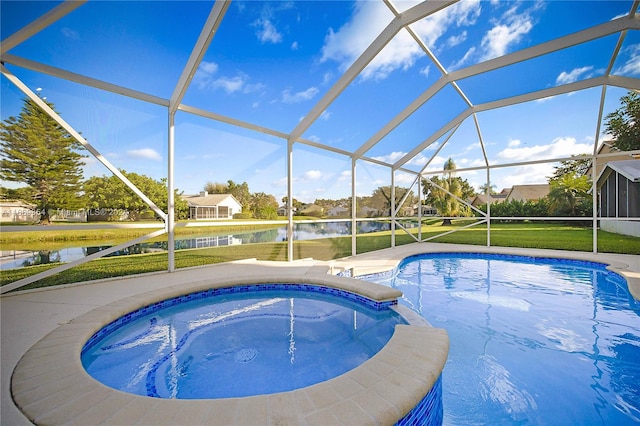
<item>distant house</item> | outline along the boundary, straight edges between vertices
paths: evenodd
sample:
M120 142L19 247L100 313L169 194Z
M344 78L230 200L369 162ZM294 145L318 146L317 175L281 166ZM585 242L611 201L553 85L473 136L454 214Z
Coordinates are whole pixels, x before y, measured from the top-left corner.
M397 213L397 216L404 217L408 217L417 216L417 211L415 207L415 206L408 205L404 205L399 208L399 209Z
M277 215L280 216L288 216L288 207L286 204L279 207L278 207L277 211ZM292 207L292 208L294 215L295 215L297 211L296 207Z
M604 141L600 146L597 153L598 155L603 154L608 154L608 156L604 158L597 161L596 176L600 176L603 170L606 166L608 162L630 160L634 158L634 155L628 154L620 153L614 149L612 145L612 141ZM583 173L591 179L592 174L592 165Z
M318 205L314 204L307 204L309 205L304 205L299 212L300 215L311 216L322 216L324 211L324 209Z
M534 201L544 198L549 194L550 190L550 184L532 184L530 185L514 185L509 192L505 199L505 202L509 202L515 200L523 202Z
M640 218L640 160L623 160L621 161L610 161L605 165L597 179L597 185L599 208L599 216L605 218L615 218L619 220L603 220L600 224L601 229L606 231L635 236L640 236L640 222L624 220L630 218Z
M327 215L335 217L340 216L347 216L349 211L349 210L342 206L337 206L332 208L327 211Z
M503 202L506 200L509 190L504 189L501 193L497 194L492 194L488 197L487 194L478 194L473 197L469 202L472 206L477 207L488 204L487 203L488 198L492 204L499 202Z
M381 214L380 210L372 207L366 206L362 206L359 211L358 216L359 217L375 217L380 215Z
M422 212L419 214L422 216L434 216L438 215L437 208L427 205L421 205ZM415 215L417 216L419 212L417 204L416 206L414 206Z
M56 209L54 214L51 215L51 221L62 222L87 222L90 211L86 209L78 209L74 210L62 209Z
M5 223L34 223L39 221L40 217L39 213L36 210L35 206L19 200L0 200L0 222Z
M233 215L242 211L242 206L234 196L230 194L208 194L205 190L197 195L183 195L182 198L186 201L189 208L189 220L205 220L228 219L232 219Z

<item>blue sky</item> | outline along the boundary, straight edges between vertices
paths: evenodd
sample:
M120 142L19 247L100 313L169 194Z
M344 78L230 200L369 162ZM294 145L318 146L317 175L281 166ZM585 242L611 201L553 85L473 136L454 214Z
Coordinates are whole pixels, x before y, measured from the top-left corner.
M185 96L184 104L285 133L290 133L394 16L384 2L311 1L291 2L251 1L232 2ZM173 91L213 3L206 1L182 2L156 1L119 2L91 1L8 52L16 56L167 99ZM462 1L410 26L448 73L629 14L631 1ZM161 107L39 73L8 63L6 67L26 84L54 103L62 116L117 167L159 179L167 175L167 110ZM443 75L408 32L401 31L303 134L302 138L344 151L355 151ZM179 111L176 116L175 185L187 193L199 192L207 182L248 181L251 192L264 191L281 199L286 193L286 140ZM493 165L593 152L601 87L479 113L477 118L489 160ZM618 40L618 34L459 81L460 87L474 106L604 74ZM365 156L393 164L468 107L451 85L446 86L367 152ZM309 203L317 198L338 198L350 196L350 157L306 145L294 144L294 197ZM467 118L430 164L427 170L439 170L447 158L452 157L460 169L485 163L473 117ZM2 39L55 6L56 2L2 1ZM497 189L525 183L544 183L553 170L553 163L494 170L490 179ZM611 73L636 78L640 75L639 35L629 31ZM357 161L357 194L368 195L378 186L390 184L390 169L369 162ZM18 114L22 95L4 76L2 80L2 119ZM404 165L409 170L420 171L447 134ZM608 87L604 112L615 110L625 90ZM461 173L477 188L486 182L485 171ZM86 176L109 173L102 165L88 158ZM396 172L396 184L407 187L413 180L412 174ZM400 13L415 2L392 2Z

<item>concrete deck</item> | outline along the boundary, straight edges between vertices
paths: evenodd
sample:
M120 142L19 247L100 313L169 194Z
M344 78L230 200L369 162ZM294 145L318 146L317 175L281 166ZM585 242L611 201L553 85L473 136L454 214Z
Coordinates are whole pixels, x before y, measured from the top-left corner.
M128 278L115 279L37 290L18 292L3 296L0 300L1 364L1 398L0 425L27 425L32 424L14 404L10 391L11 375L22 356L35 344L52 331L91 311L122 299L154 291L162 291L191 283L209 280L213 276L233 277L237 275L263 277L267 272L294 281L305 278L310 279L326 276L327 272L350 269L357 275L379 272L391 269L406 256L418 253L452 251L497 253L578 259L607 263L614 270L627 278L630 289L635 298L640 299L640 256L584 253L577 252L521 249L422 243L408 245L330 262L303 260L291 263L247 261L183 270L173 273L158 273ZM120 409L120 422L127 423L127 409ZM118 424L117 419L106 416L104 424Z

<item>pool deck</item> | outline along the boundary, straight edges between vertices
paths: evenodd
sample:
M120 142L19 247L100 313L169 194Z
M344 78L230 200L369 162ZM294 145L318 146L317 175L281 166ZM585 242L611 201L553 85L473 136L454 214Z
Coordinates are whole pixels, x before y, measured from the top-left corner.
M243 261L182 270L172 273L158 273L12 293L0 298L1 370L1 399L0 424L15 426L32 424L15 405L11 395L11 377L19 361L27 351L44 337L61 326L76 324L79 318L99 308L117 305L120 300L146 294L164 294L175 291L184 285L210 280L212 276L234 278L254 278L264 280L264 276L275 276L295 282L303 279L312 281L326 278L327 274L349 269L356 275L383 272L392 269L405 257L419 253L451 251L493 253L576 259L607 263L617 272L626 277L633 296L640 300L640 256L473 246L417 243L328 262L307 259L291 262L275 262ZM99 406L102 424L130 424L189 423L196 424L212 412L210 402L199 404L197 411L186 412L170 402L160 407L156 399L139 397L149 405L142 418L129 401L138 398L125 394L121 397L106 398L102 389L90 392L78 403ZM327 401L326 410L318 409L315 416L308 417L302 422L302 414L291 405L292 401L284 398L268 402L255 398L257 410L265 411L278 404L285 404L285 411L299 416L281 420L282 424L336 422L335 414L351 415L358 404L354 399L340 398L333 391L333 398L330 394L314 396ZM48 399L53 403L48 424L75 423L65 417L65 407L74 405L65 397L64 391ZM384 419L385 411L398 410L392 402L381 400L377 404L381 412L378 419ZM416 339L407 338L407 331L401 331L396 338L404 344ZM251 414L241 410L234 413L236 417L227 419L234 423L243 422L239 416ZM95 424L99 423L76 416L75 424ZM49 355L44 350L41 358L36 360L45 367ZM397 361L397 354L387 353L382 356ZM354 380L349 380L346 385L355 393ZM428 351L428 344L415 348L421 351ZM420 361L424 353L410 362ZM389 392L388 399L394 399L393 392ZM414 383L417 388L425 383ZM302 404L310 404L306 398Z

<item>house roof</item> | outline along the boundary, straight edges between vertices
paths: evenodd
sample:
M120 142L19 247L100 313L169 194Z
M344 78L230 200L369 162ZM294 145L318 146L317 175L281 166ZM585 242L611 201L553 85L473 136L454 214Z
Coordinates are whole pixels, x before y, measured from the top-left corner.
M527 200L537 200L545 197L549 193L550 189L550 184L532 184L530 185L514 185L508 195L506 200L511 200L515 194L518 194L520 198L523 198Z
M597 179L597 186L600 187L610 174L615 171L622 175L632 182L640 182L640 160L635 159L633 160L611 161L606 164Z
M222 203L230 198L236 202L237 204L241 206L239 202L233 195L229 194L209 194L204 196L200 195L183 195L182 198L186 201L189 206L208 207L214 207Z
M6 200L0 200L0 206L7 207L12 207L27 208L31 209L36 207L35 204L31 204L21 200L10 200L4 199Z
M507 193L500 193L498 194L491 194L490 197L492 203L498 202L500 201L504 201L507 196ZM476 196L472 198L472 204L475 202L482 204L486 204L487 202L487 194L477 194Z

